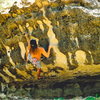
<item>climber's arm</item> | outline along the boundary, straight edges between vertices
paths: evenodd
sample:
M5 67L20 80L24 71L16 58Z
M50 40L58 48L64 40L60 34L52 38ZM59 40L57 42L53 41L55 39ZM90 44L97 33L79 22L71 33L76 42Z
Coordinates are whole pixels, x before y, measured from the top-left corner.
M41 48L41 52L44 56L48 58L50 54L51 45L50 47L49 45L47 53L44 49L45 48Z

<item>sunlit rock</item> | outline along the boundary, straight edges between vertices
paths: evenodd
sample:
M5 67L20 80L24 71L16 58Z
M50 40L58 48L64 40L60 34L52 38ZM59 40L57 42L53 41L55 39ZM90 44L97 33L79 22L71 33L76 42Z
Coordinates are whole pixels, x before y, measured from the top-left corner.
M5 49L6 48L7 55L9 58L9 62L13 65L11 66L15 66L15 63L14 63L12 58L11 57L10 52L11 54L11 50L9 46L4 45Z
M5 68L4 66L3 70L5 73L15 79L16 79L16 76L11 73L6 66Z
M40 8L42 8L44 6L48 6L49 4L48 0L42 0L44 1L40 0L35 0L36 5Z
M16 68L17 73L22 76L25 78L23 79L29 79L31 77L27 72L23 70L18 70L20 69Z
M87 61L86 57L86 53L84 51L80 50L79 50L75 52L75 60L77 61L78 65L84 65Z
M24 30L22 26L20 25L19 24L19 28L22 33L24 33Z
M21 51L21 56L24 60L25 58L25 56L26 50L23 42L19 42L19 46Z
M7 83L11 82L10 81L10 79L6 76L4 76L1 72L0 74L0 78L1 76L3 80Z
M37 21L37 22L39 25L41 30L44 32L44 30L43 23L41 21Z

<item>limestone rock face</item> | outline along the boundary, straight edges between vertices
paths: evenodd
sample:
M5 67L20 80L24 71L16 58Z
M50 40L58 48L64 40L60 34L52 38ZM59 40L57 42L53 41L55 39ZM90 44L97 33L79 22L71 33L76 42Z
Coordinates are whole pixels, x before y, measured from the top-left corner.
M0 14L0 65L1 67L0 72L0 76L3 82L9 83L14 81L18 82L22 82L28 80L26 79L31 80L33 81L36 77L37 71L36 73L37 68L33 67L31 63L26 64L25 61L25 55L27 43L27 39L24 34L28 34L30 39L36 39L38 43L38 45L44 47L46 51L48 50L48 46L51 45L52 47L51 51L50 56L49 58L42 57L42 71L41 75L45 77L55 77L55 80L57 77L61 77L61 80L65 80L79 76L92 75L96 75L100 74L100 12L99 8L95 7L94 5L92 9L86 7L88 6L87 5L86 0L56 0L53 2L47 0L43 0L43 2L40 0L35 0L37 1L28 7L19 8L14 5L11 8L8 14ZM99 1L95 0L95 4L99 4ZM88 3L90 4L92 3L88 0ZM60 90L59 90L58 94L62 91ZM66 89L65 92L67 92Z

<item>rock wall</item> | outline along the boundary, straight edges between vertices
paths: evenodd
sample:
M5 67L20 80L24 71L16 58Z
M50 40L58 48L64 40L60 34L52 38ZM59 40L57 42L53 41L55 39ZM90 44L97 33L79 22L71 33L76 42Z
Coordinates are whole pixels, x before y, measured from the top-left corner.
M37 73L35 67L33 67L31 63L25 64L25 55L27 43L27 39L25 35L28 34L28 35L30 39L35 38L39 45L40 46L44 47L46 51L48 49L48 45L52 46L50 57L47 59L44 57L42 57L42 71L41 75L49 80L51 77L55 77L54 81L58 81L70 79L74 78L78 76L84 76L89 75L91 76L100 74L100 20L99 22L100 18L99 8L94 6L90 6L92 5L90 2L86 3L86 0L82 1L77 0L77 2L73 0L69 2L69 1L60 0L53 2L47 1L49 0L44 0L42 3L41 0L35 0L37 1L28 7L19 8L15 5L13 5L10 9L9 14L0 14L0 67L1 65L0 73L0 77L2 82L8 84L14 82L24 82L27 80L34 82ZM89 5L88 7L87 9L87 5ZM97 5L99 2L98 0ZM93 12L96 11L95 13Z
M26 46L27 43L25 38L24 33L27 32L32 36L39 39L39 45L43 46L46 50L48 45L48 40L50 40L50 45L53 46L53 51L56 57L55 58L53 54L52 56L56 59L53 59L54 64L60 63L61 65L65 63L66 64L62 66L71 67L67 65L75 65L75 66L87 64L99 64L100 59L99 54L99 43L100 45L99 38L99 30L100 32L99 25L99 20L100 18L98 17L93 16L86 13L81 9L69 6L69 8L65 5L64 4L62 9L61 7L63 6L58 6L57 3L60 4L57 2L46 5L44 5L44 8L38 8L37 10L32 7L36 6L40 6L37 4L38 0L36 3L27 8L23 8L19 9L15 5L11 8L10 13L5 15L1 14L1 34L0 32L1 38L1 47L0 51L1 51L1 55L6 55L7 48L5 48L6 50L2 50L5 46L2 45L4 45L8 46L13 49L11 53L17 51L14 49L24 49L23 53L24 51L25 53L25 47L21 48L20 44L21 45ZM63 58L63 61L59 60L60 56ZM22 51L21 52L21 56L23 56ZM17 57L13 57L13 59L15 58ZM24 44L20 43L23 42ZM1 64L3 61L2 59ZM56 7L54 5L55 3Z

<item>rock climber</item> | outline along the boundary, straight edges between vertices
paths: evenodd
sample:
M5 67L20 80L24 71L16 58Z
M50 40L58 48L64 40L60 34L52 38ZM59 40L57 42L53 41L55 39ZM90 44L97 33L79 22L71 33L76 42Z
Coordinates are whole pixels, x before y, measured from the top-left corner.
M36 40L35 39L31 39L33 40L30 40L26 49L26 61L29 61L34 65L32 66L36 66L37 70L37 78L40 79L41 78L40 74L42 65L41 67L41 56L43 55L48 58L50 54L50 52L51 46L48 47L48 49L47 53L43 47L39 47L37 44Z

